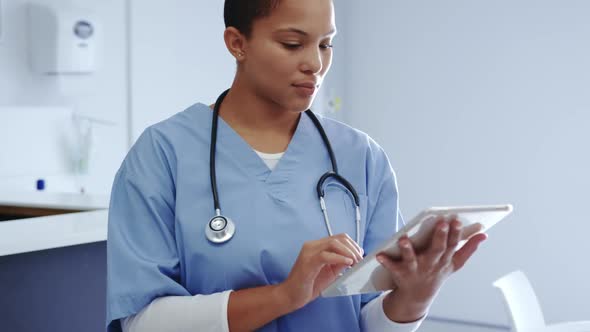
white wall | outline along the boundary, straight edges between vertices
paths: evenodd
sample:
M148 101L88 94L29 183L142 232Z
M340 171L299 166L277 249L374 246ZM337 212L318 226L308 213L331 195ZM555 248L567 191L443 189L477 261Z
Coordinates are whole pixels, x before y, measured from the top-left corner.
M31 72L28 60L28 31L26 9L27 0L3 0L3 34L0 46L0 106L30 106L41 107L54 106L69 107L83 114L115 122L116 127L96 127L95 137L86 186L88 192L107 193L110 189L112 179L126 151L127 145L127 99L126 72L125 3L117 0L94 1L88 0L77 0L73 5L94 11L101 19L104 30L104 46L100 53L101 67L91 76L60 77L42 76ZM16 145L28 151L28 157L20 158L4 157L11 162L11 169L27 169L27 173L9 172L0 175L0 184L5 190L9 182L19 189L31 189L31 179L42 177L63 181L72 175L72 170L67 161L39 160L38 155L48 156L52 155L57 159L65 157L59 150L59 142L55 142L55 150L52 154L45 151L39 151L38 141L45 139L35 135L34 131L24 136L25 131L40 125L40 118L34 117L30 118L31 125L15 123L9 113L0 114L0 131L5 126L22 126L24 140L2 141L1 145ZM61 164L62 167L48 169L47 165ZM48 3L54 3L58 0L43 0ZM48 183L48 189L54 184Z
M235 65L233 59L226 50L223 40L223 1L192 0L172 0L163 5L161 1L149 0L131 0L131 70L133 82L131 94L132 102L133 136L135 140L146 127L170 116L197 102L213 103L218 95L230 86L235 72Z
M348 78L346 69L347 65L347 31L348 27L347 20L347 11L346 0L334 0L337 34L332 42L333 44L333 57L331 69L325 77L321 87L312 106L313 111L335 119L340 121L344 120L345 114L343 106L346 102L345 88ZM341 101L340 108L334 107L338 97Z
M547 321L590 319L588 306L590 266L588 262L590 223L587 212L590 182L590 99L587 94L590 83L590 22L588 18L590 2L581 0L471 1L382 1L347 1L347 76L345 113L348 122L368 132L386 149L398 174L402 207L407 218L429 205L464 204L513 203L516 209L514 215L490 231L490 240L482 246L468 266L449 281L431 311L432 315L502 324L507 322L500 296L490 285L493 280L517 268L523 269L529 276L538 293Z

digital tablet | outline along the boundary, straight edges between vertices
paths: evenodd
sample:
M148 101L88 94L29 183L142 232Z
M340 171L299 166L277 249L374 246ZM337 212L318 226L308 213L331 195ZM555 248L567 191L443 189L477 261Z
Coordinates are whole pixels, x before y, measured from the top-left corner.
M484 232L511 213L513 209L512 204L504 205L473 206L451 207L432 207L424 210L411 220L380 248L366 257L354 266L346 270L329 286L322 293L322 297L329 297L362 294L392 289L396 288L389 273L376 259L377 254L383 252L393 258L401 258L398 241L403 235L407 234L415 249L419 251L428 246L436 223L442 217L448 219L455 218L461 222L463 227L462 238L457 248L458 249L473 235Z

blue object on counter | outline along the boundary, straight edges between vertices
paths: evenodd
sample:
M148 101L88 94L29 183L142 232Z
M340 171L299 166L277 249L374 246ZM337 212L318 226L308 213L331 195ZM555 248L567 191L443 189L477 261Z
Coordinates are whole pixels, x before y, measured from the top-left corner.
M38 179L36 182L36 186L37 190L39 190L40 191L45 189L45 180L43 179Z

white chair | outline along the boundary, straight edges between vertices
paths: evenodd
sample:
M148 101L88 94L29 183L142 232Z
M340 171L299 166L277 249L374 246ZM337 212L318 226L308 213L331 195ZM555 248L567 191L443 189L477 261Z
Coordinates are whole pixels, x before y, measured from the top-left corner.
M567 322L549 325L546 325L537 297L528 279L523 272L517 270L500 278L493 283L494 287L499 288L503 295L507 310L512 321L512 330L516 332L590 332L590 321Z

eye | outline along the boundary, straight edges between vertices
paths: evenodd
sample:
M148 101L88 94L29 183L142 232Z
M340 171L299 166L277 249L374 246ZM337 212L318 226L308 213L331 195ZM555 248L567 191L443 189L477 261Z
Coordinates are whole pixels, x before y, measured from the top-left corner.
M333 48L333 44L325 43L324 44L320 44L320 48L326 50L324 49L329 49Z
M302 46L300 45L302 44L294 43L281 43L285 48L291 50L295 50Z

